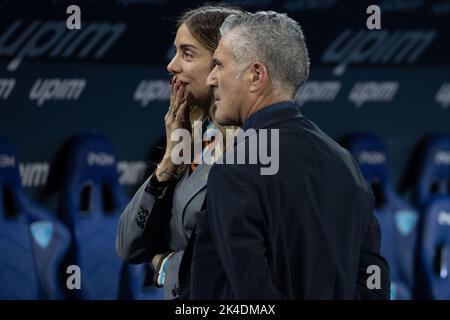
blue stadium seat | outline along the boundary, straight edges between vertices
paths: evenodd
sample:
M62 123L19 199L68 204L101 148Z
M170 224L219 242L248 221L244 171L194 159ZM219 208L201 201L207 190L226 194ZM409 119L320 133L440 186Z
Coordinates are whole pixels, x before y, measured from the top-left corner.
M83 134L74 138L71 143L62 184L62 190L60 206L60 214L71 230L74 240L71 263L80 267L81 275L81 289L72 291L74 297L81 299L115 299L119 298L120 279L123 263L116 254L114 244L115 237L119 216L123 208L125 201L118 184L115 155L112 144L108 139L96 134Z
M449 273L450 263L450 196L437 195L430 198L425 207L421 229L420 257L421 267L421 280L424 297L429 299L450 300L450 277Z
M36 205L31 205L28 210L29 214L30 229L33 240L33 250L35 255L39 282L41 285L41 299L61 300L66 298L65 295L66 275L67 266L65 263L70 246L71 240L71 236L66 226L59 221L49 212L44 209L40 208Z
M418 171L419 172L415 191L415 199L418 204L421 205L425 204L432 195L450 195L450 135L446 134L434 134L427 139L422 150Z
M0 299L64 299L64 292L60 278L62 274L62 264L70 244L70 235L68 231L52 214L29 198L22 187L17 162L15 150L10 143L3 138L0 138L0 253Z
M129 264L128 267L128 272L129 278L128 282L130 287L130 294L129 298L136 300L163 300L163 295L164 293L163 288L158 288L152 285L147 285L147 273L152 273L152 271L149 271L150 267L146 264L133 265Z
M138 289L137 281L141 280L123 260L118 257L115 248L115 240L119 217L128 201L119 184L114 148L111 142L105 137L98 134L81 134L73 139L70 145L67 164L65 168L60 205L60 212L61 216L71 229L74 239L71 262L80 267L81 275L81 290L71 290L71 297L78 299L133 299L140 295Z
M375 135L367 133L351 135L345 145L359 165L363 175L371 187L375 197L375 208L374 213L379 221L382 232L381 253L389 261L391 280L391 299L399 300L410 299L414 298L417 240L419 214L411 205L398 196L389 177L386 148L382 140Z

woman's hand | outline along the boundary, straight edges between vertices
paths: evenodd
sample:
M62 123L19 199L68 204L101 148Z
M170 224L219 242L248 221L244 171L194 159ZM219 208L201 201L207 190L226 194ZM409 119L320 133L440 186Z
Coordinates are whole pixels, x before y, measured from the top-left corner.
M189 91L181 81L174 76L171 83L171 90L170 105L164 119L165 120L166 136L166 150L163 159L159 165L156 174L158 181L167 181L172 179L176 172L178 165L174 164L171 158L171 154L174 147L175 146L171 140L171 136L174 131L182 128L191 131L190 119L189 114L190 110L187 102L187 98Z
M178 79L174 76L172 80L171 89L172 94L171 94L169 107L165 117L165 122L167 142L168 149L172 148L170 137L173 131L180 128L190 129L189 109L187 101L187 97L189 93L189 91L183 83Z

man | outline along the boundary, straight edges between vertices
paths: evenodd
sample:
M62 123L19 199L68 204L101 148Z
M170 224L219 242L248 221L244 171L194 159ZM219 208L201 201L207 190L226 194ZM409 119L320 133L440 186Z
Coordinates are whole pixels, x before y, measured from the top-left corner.
M373 213L373 197L354 160L349 154L303 115L293 102L295 94L307 79L309 66L308 55L301 27L286 15L273 12L256 12L227 18L221 28L222 37L213 57L214 66L206 81L214 89L215 105L215 120L222 125L237 125L248 131L254 129L253 143L251 134L240 135L234 149L226 152L239 155L244 152L245 164L230 163L224 159L213 165L208 179L207 212L197 223L196 240L193 244L190 297L194 299L324 299L387 298L389 293L389 277L387 263L379 254L380 229ZM262 175L262 164L249 162L254 151L263 147L280 154L276 174ZM259 135L265 129L278 131L280 141L263 140Z

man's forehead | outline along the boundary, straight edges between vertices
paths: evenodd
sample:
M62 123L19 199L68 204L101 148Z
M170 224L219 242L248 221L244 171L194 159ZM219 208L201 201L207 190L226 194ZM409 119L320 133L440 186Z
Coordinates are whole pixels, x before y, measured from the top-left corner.
M228 56L230 51L229 50L231 44L231 40L229 36L229 34L227 34L221 38L219 42L218 46L214 53L214 57L219 59Z
M233 43L233 40L235 35L233 31L231 31L222 36L221 38L219 43L220 43L227 48Z

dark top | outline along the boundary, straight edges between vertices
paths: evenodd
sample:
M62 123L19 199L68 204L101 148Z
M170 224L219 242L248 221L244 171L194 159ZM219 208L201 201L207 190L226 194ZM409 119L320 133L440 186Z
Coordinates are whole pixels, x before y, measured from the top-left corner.
M237 154L245 152L246 164L214 164L208 177L207 214L200 216L196 226L196 236L189 249L192 259L189 281L191 290L183 296L196 299L386 299L389 295L389 270L385 259L380 256L380 231L378 223L373 214L373 195L352 156L303 115L295 104L288 102L281 102L257 111L245 123L243 129L255 129L255 134L238 139L233 151ZM267 147L272 158L271 165L275 168L277 145L270 143L270 131L266 140L259 135L266 129L279 129L279 160L278 173L271 175L261 175L261 168L270 166L259 163L248 165L250 146L249 141L253 139L259 143L258 150L263 146ZM371 265L379 266L381 273L381 289L369 289L366 284L372 274L366 269Z

